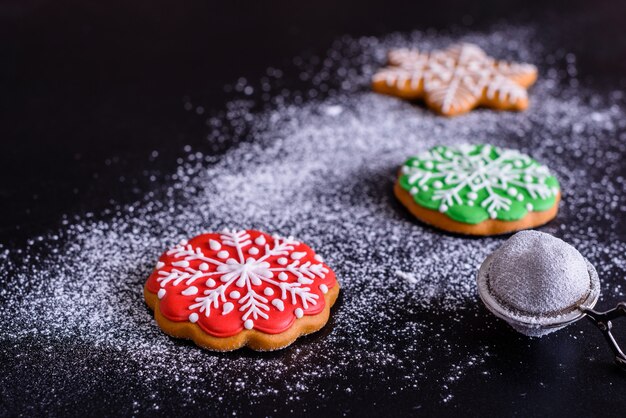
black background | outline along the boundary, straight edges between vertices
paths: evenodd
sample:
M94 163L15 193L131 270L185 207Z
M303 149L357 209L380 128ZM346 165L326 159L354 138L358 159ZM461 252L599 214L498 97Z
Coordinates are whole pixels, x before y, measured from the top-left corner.
M117 3L104 1L1 1L0 5L0 244L11 247L59 226L63 218L95 212L136 199L158 183L149 178L166 179L187 144L214 154L225 150L206 143L206 127L195 111L185 110L184 103L202 104L207 114L220 110L230 94L222 87L242 76L257 79L268 66L283 67L298 53L323 53L338 35L379 35L394 31L462 26L477 30L500 22L540 24L554 41L577 55L580 81L599 90L622 89L626 66L626 3L577 1L563 2L492 1L468 2L441 0L426 2L386 0L367 4L363 1L272 1L252 3L183 1L138 1ZM455 408L439 412L476 415L624 415L626 403L625 377L609 362L610 353L596 352L598 346L605 348L589 324L582 325L588 340L579 347L560 343L558 338L532 352L533 361L522 362L527 348L510 343L511 361L498 364L488 380L474 375L455 395ZM84 401L73 399L73 412L104 413L97 396ZM352 405L340 405L336 411L386 412L367 408L367 401L355 394ZM424 400L433 399L432 405L422 402L424 412L438 412L434 399L422 387ZM118 397L126 396L103 383L102 391ZM108 398L106 412L115 413L114 403ZM397 408L406 412L412 399ZM474 338L470 331L463 338Z

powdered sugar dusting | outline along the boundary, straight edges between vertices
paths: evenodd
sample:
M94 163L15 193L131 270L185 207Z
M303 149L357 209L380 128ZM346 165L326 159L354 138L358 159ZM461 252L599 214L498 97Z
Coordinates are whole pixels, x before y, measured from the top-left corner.
M188 150L188 158L179 165L171 183L113 215L76 221L25 248L4 249L1 257L0 336L15 343L14 355L23 343L60 344L78 360L105 358L127 377L121 387L137 395L135 404L119 406L128 413L163 408L167 401L189 406L210 400L212 410L224 413L250 408L269 399L281 400L276 408L306 412L317 407L297 405L301 395L320 392L320 402L335 406L361 387L377 387L391 398L434 382L441 386L441 402L454 403L453 387L463 380L463 368L479 368L494 347L477 340L475 346L455 347L455 332L462 332L464 318L488 314L478 309L475 281L476 270L486 256L502 244L501 238L473 239L444 234L414 221L394 198L391 190L399 166L408 156L438 144L487 143L518 149L550 167L561 183L564 201L558 219L543 229L572 244L597 267L607 301L623 295L626 247L623 222L626 210L623 160L626 153L626 125L621 94L596 95L580 89L571 69L576 66L567 54L542 50L531 28L498 28L489 34L473 33L462 37L421 33L391 35L385 38L345 38L336 42L325 58L297 61L310 84L306 91L290 89L274 68L251 91L262 91L263 111L252 111L249 101L233 100L224 114L208 118L209 149L233 134L247 138L216 161L202 154L203 150ZM252 228L296 237L313 247L335 271L343 292L326 329L270 356L250 353L213 354L163 335L143 302L142 287L160 253L182 239L226 227ZM442 118L421 107L369 91L369 78L383 62L386 49L417 44L428 50L457 40L475 42L493 56L538 64L540 77L530 92L531 106L526 113L478 111L453 119ZM86 366L77 378L85 388L94 388L101 372ZM55 354L42 348L41 361L58 371L77 366L54 362ZM0 380L6 387L25 361L15 359ZM34 394L44 404L53 404L64 395L54 391ZM434 363L428 347L437 347L450 360L449 364ZM386 370L401 371L401 379L387 377ZM171 381L169 392L151 383ZM590 227L601 222L608 226L601 231ZM245 84L234 89L247 95ZM227 392L232 403L222 402Z

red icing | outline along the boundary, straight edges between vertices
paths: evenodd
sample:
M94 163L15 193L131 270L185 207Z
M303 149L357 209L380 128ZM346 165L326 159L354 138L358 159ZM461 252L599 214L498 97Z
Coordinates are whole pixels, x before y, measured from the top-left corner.
M166 291L160 300L159 310L169 320L179 322L190 320L190 314L198 314L197 324L208 334L219 337L227 337L235 335L244 329L244 315L251 309L243 307L249 299L239 302L252 291L256 302L266 306L257 308L269 318L250 312L246 319L252 320L254 329L271 334L282 333L296 321L295 309L301 308L305 316L319 314L325 307L324 294L319 286L324 285L329 289L336 285L335 273L325 264L315 259L315 252L305 244L271 236L258 230L243 231L205 234L194 237L185 245L180 245L162 255L159 260L164 265L154 270L147 281L146 286L149 291L156 294L162 289ZM215 292L221 285L228 285L223 295L218 296L218 307L211 303L209 315L192 306L202 303L202 299L209 296L204 292ZM290 289L305 293L309 300L306 309L301 296L296 292L294 303ZM238 233L240 252L236 245L228 245L228 240ZM185 296L181 293L194 286L198 289L197 294ZM223 315L224 304L231 302L234 306L230 312ZM280 300L285 307L282 311L271 303L275 299ZM210 239L220 244L220 249L210 249ZM260 245L254 242L262 236L267 244ZM198 248L205 259L196 259ZM285 265L277 263L282 257L289 262ZM187 260L188 266L172 265ZM206 282L212 278L216 284L210 287ZM264 292L268 287L274 293L268 296ZM242 272L242 261L250 266ZM221 257L217 254L227 251L228 257ZM240 297L233 297L232 291L240 292ZM258 254L250 254L252 248L258 249ZM286 287L284 296L280 286ZM201 274L198 278L191 280L193 276ZM282 254L274 254L278 248ZM202 264L208 269L200 270ZM169 276L177 271L176 277ZM303 278L299 279L298 272Z

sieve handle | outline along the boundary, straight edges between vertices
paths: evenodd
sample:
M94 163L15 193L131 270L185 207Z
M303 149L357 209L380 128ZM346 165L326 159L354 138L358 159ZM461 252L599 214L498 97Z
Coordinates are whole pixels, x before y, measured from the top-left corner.
M602 332L615 355L615 362L624 370L626 370L626 356L615 339L612 333L612 320L622 316L626 316L626 302L619 302L615 308L604 312L599 312L586 308L581 308L586 315Z

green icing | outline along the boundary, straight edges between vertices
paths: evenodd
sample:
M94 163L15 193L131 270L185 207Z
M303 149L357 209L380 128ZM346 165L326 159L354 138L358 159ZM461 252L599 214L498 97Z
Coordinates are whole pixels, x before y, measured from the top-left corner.
M410 193L417 204L426 208L443 212L453 220L469 224L476 224L491 218L507 221L519 220L532 211L542 211L550 209L555 203L560 187L556 178L550 174L548 169L529 157L515 150L502 149L489 145L463 145L456 147L437 146L418 156L409 158L404 164L399 181L401 187Z

